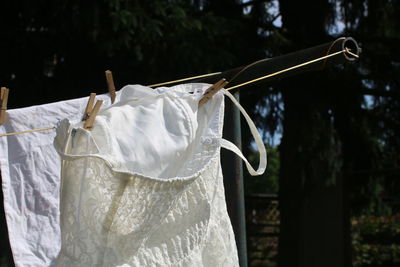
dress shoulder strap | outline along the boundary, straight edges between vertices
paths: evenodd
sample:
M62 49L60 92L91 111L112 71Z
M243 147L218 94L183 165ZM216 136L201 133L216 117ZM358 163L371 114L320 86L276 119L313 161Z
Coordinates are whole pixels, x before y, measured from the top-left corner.
M222 89L224 94L229 98L240 111L244 117L249 127L256 144L257 148L259 152L259 165L256 171L248 161L241 151L236 145L231 142L227 140L222 138L220 141L220 146L233 152L243 159L249 172L252 176L261 175L264 173L267 165L267 155L265 147L261 137L254 123L249 116L245 110L231 93L224 89Z

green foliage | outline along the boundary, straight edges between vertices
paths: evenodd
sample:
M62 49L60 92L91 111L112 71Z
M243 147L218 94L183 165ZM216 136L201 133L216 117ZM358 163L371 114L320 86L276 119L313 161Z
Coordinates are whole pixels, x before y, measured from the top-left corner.
M268 162L267 171L263 175L254 177L250 175L244 170L244 174L245 194L277 194L279 189L279 170L280 166L279 161L279 152L278 147L273 147L269 145L266 145L267 152L268 156ZM258 166L259 158L259 153L254 151L253 150L249 158L249 162L254 166Z
M395 214L397 215L376 217L372 216L362 216L352 220L353 267L387 267L398 266L400 263L400 214Z
M24 0L15 5L10 1L3 1L0 6L1 10L8 10L0 18L0 31L3 37L0 52L0 82L13 90L14 97L10 97L9 108L20 107L87 95L90 91L104 92L104 70L109 69L113 70L118 89L122 85L135 83L148 84L194 75L233 68L259 58L263 54L264 42L258 37L256 25L242 11L234 0L222 2L216 1L188 1L178 0L168 1L158 0L152 1L122 0L100 1L63 1L59 3L44 1L30 1ZM16 97L15 92L23 92L26 97L22 98ZM26 90L32 87L36 90Z
M365 98L358 111L353 108L347 116L352 117L352 125L356 134L353 138L351 149L354 156L346 161L347 171L363 171L364 173L349 175L352 196L353 212L357 214L365 213L370 214L384 214L386 209L382 201L382 196L396 196L400 186L398 180L400 163L398 149L400 145L400 124L398 119L400 103L399 95L400 85L398 81L400 53L397 48L400 44L400 23L398 19L400 12L400 6L398 1L342 0L342 13L348 26L347 31L362 42L363 52L358 63L349 74L353 76L353 85L359 94L369 94L369 98Z

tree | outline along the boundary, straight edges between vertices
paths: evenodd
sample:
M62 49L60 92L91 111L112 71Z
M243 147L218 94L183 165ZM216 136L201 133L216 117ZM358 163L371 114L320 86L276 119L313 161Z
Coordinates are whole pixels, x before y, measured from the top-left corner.
M364 44L362 57L357 64L342 66L269 84L253 85L241 91L241 102L256 120L257 125L269 134L283 130L283 139L280 148L280 195L282 218L280 260L281 266L313 266L305 255L329 253L317 241L322 235L335 241L337 251L345 251L343 262L349 263L349 218L351 214L382 212L381 195L394 196L400 188L399 171L400 158L398 152L400 144L399 105L400 41L400 1L344 0L305 1L271 0L238 1L234 0L152 1L64 1L60 4L44 0L26 1L1 1L0 31L2 35L0 46L0 84L11 88L9 106L13 108L84 96L91 92L104 93L104 70L112 69L117 86L132 83L149 84L187 76L233 68L263 58L291 52L332 40L339 34L352 36ZM246 154L251 151L251 141L243 129ZM282 27L273 23L282 17ZM336 227L336 233L329 234L331 227ZM337 240L344 232L347 239ZM275 12L278 2L279 14Z
M372 172L385 166L398 167L398 160L386 146L390 142L394 147L398 144L393 135L394 127L398 123L378 111L383 108L387 111L396 113L398 109L398 98L387 97L375 99L375 110L366 109L364 95L367 88L374 89L366 93L375 94L386 90L394 93L399 91L398 84L392 73L399 69L392 59L382 59L387 56L383 46L395 58L398 53L391 51L394 41L398 42L399 34L392 27L388 22L394 23L394 14L399 10L397 5L390 1L342 1L342 9L338 10L335 2L326 1L294 3L282 0L279 2L282 16L284 36L288 37L289 49L309 46L311 41L331 39L329 31L339 14L343 16L345 23L345 32L366 43L366 55L357 66L340 67L317 75L306 75L287 80L281 84L284 102L283 138L280 151L281 159L280 191L281 227L279 254L279 265L284 266L351 266L350 243L350 215L362 212L368 204L382 202L378 195L383 191L390 192L390 188L383 189L382 179ZM376 46L381 47L382 51L370 49ZM383 74L375 66L388 71ZM386 164L382 160L382 155L386 155ZM367 75L372 80L365 81ZM374 207L373 212L380 211ZM380 128L376 125L386 125ZM378 86L371 87L370 83ZM370 38L375 35L377 39ZM357 174L359 170L365 171Z
M4 37L0 49L0 82L12 89L9 104L10 108L45 103L52 101L85 96L92 92L104 92L104 70L109 69L113 70L117 86L132 83L149 84L194 75L232 68L252 61L259 57L263 43L257 42L257 32L249 30L250 20L242 16L240 7L234 0L220 1L184 1L180 0L168 1L114 1L87 1L83 3L74 1L64 1L60 4L47 1L20 1L16 3L9 1L2 1L0 8L5 11L1 18L0 31ZM24 94L23 98L16 97L20 92Z

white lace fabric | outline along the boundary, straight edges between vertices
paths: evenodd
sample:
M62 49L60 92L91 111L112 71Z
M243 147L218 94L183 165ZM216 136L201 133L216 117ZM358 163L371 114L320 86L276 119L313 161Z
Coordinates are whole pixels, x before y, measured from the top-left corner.
M123 88L115 104L101 111L97 117L93 131L83 130L81 122L62 121L58 126L55 146L62 158L62 177L60 209L62 245L55 266L238 266L238 256L232 227L227 213L220 160L220 146L227 147L222 138L224 95L220 92L201 108L197 108L198 101L209 84L187 84L169 88L165 87L154 90L143 86L127 86ZM264 172L265 166L260 166L257 174Z

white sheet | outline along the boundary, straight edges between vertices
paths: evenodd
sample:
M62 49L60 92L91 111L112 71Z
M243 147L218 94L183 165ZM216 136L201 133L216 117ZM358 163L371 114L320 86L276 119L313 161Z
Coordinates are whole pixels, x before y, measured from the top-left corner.
M54 261L60 249L59 202L60 158L53 145L56 130L23 134L5 137L0 137L0 165L2 180L2 188L4 196L4 205L11 247L16 266L50 266ZM53 126L60 120L66 118L73 120L81 118L87 103L88 97L66 101L12 110L8 110L8 117L6 123L0 126L0 134ZM110 98L106 95L100 95L96 99L105 99L102 107L110 105Z

